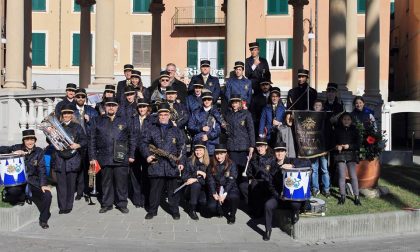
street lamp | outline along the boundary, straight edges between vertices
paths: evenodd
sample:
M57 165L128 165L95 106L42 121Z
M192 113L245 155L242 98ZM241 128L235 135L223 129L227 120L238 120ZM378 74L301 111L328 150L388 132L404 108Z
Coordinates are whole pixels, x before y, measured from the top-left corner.
M315 39L315 35L313 31L313 27L311 19L312 19L312 12L311 15L310 19L306 18L303 21L303 23L308 22L309 26L308 36L309 50L309 83L310 81L309 85L312 81L312 76L313 78L312 69L311 59L312 57L312 40Z

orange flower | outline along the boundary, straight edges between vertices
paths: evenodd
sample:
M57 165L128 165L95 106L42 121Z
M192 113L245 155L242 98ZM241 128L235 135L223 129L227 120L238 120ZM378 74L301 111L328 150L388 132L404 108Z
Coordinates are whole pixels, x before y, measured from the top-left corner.
M368 136L366 140L367 143L369 144L373 144L377 141L376 140L374 137L370 136Z

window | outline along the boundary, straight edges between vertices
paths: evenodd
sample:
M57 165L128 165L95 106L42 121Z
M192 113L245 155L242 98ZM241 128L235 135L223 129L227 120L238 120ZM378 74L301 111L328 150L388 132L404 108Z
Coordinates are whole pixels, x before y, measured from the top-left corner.
M32 0L32 10L38 12L46 12L46 0Z
M285 38L286 39L268 39L270 40L262 39L256 39L260 46L260 53L261 57L265 57L269 63L269 67L273 69L287 69L292 68L293 48L293 39L289 39Z
M195 0L195 23L214 23L215 21L215 0Z
M187 64L189 68L194 69L199 69L200 61L206 59L210 60L211 64L211 68L214 70L220 70L224 68L225 64L225 40L211 40L205 41L191 40L187 41Z
M358 62L358 67L365 67L365 50L364 46L365 42L365 38L358 38L357 50Z
M366 0L357 0L357 13L360 14L365 14L366 10Z
M133 0L133 13L147 13L149 12L149 8L151 0Z
M46 55L46 50L45 52L46 46L46 34L44 33L32 33L32 65L35 66L45 66L46 64L46 59L45 61Z
M133 35L132 38L132 52L133 58L132 60L134 67L143 67L147 68L151 67L151 35Z
M80 64L80 34L78 33L73 33L72 38L72 66L79 66ZM93 53L92 46L92 33L91 36L90 44L91 54L91 63L92 61L92 57Z
M287 15L288 13L288 0L267 0L267 14L270 15Z
M81 10L81 6L75 1L77 0L74 0L73 3L74 3L73 6L73 12L80 12ZM94 10L93 4L92 6L91 4L90 11L91 12L95 11Z

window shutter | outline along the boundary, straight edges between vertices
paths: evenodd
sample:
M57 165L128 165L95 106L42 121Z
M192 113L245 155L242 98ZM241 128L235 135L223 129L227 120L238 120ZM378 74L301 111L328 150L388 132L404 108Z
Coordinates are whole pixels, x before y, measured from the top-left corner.
M288 12L288 0L280 0L278 4L279 4L279 14L286 14L287 16Z
M76 12L80 12L81 10L81 8L79 4L77 4L76 0L74 0L74 7L73 11Z
M79 66L80 62L80 34L76 33L74 33L73 36L72 41L73 39L73 47L72 54L73 52L72 59L72 66Z
M32 65L37 66L45 66L45 46L46 34L44 33L33 33L32 36Z
M287 45L287 49L288 53L287 60L287 68L289 69L293 68L293 40L291 37L289 40L288 38Z
M357 13L360 14L364 14L366 11L366 0L357 0Z
M133 0L133 13L147 13L149 10L149 8L151 0Z
M288 14L288 0L267 0L267 14L270 15Z
M32 10L35 11L46 11L46 0L32 0Z
M217 53L218 61L218 67L219 69L223 69L225 66L225 40L218 40L217 46L218 54Z
M267 59L266 48L267 43L266 39L263 39L259 38L261 39L256 39L256 42L260 43L259 44L260 52L260 56Z
M187 64L189 68L199 68L197 67L198 55L198 41L196 40L188 40L187 45Z

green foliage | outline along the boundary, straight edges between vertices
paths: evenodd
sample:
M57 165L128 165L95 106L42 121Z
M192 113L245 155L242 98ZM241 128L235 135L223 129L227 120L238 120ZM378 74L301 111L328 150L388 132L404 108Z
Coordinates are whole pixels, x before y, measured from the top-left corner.
M381 132L381 131L376 129L375 125L373 122L362 124L364 123L356 122L356 128L358 129L359 133L361 146L359 152L361 160L367 160L371 161L380 156L385 147L386 141L384 138L385 131Z

